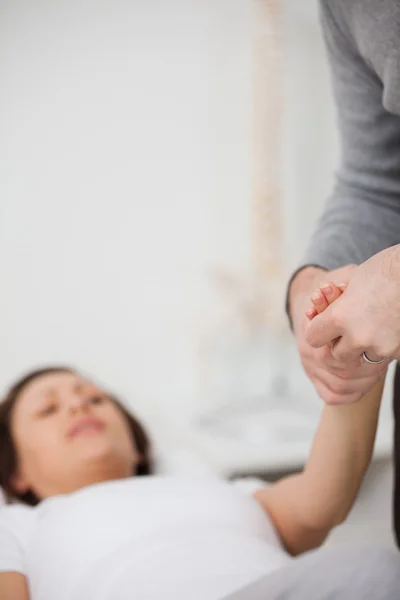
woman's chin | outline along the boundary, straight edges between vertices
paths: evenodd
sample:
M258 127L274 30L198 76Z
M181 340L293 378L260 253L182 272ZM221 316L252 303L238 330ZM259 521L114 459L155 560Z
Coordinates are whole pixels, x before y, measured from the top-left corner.
M82 439L77 453L80 465L86 465L89 470L91 466L96 470L98 468L103 471L111 473L111 479L114 470L119 473L121 470L121 465L131 464L131 461L125 455L117 445L105 437L100 436L90 438Z
M82 461L99 459L100 460L104 460L108 457L112 457L114 447L110 440L103 436L99 435L86 435L88 436L83 436L76 440L75 449L74 447L75 453Z

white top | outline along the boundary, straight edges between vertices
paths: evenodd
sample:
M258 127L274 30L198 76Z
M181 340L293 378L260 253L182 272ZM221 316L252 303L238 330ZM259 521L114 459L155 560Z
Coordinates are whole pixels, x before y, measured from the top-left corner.
M125 600L134 596L142 600L157 598L180 600L216 600L254 581L291 560L282 548L276 533L266 513L252 496L231 484L213 480L152 476L93 485L71 494L48 499L35 508L17 505L0 508L0 571L16 571L27 575L30 587L31 600L71 600Z

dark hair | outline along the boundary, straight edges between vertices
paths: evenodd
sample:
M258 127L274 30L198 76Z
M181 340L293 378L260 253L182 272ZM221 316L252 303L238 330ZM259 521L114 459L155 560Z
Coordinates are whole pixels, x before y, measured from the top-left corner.
M0 485L3 489L7 503L16 500L32 506L37 505L40 501L32 491L22 494L14 490L11 481L17 467L17 454L11 431L11 419L14 407L21 393L26 386L35 379L43 375L60 372L71 373L77 373L74 369L62 366L53 366L32 371L16 382L8 391L0 405ZM124 408L120 401L113 396L109 396L123 414L127 422L138 452L142 459L136 467L132 475L142 476L151 474L153 470L151 454L151 446L148 435L138 420Z

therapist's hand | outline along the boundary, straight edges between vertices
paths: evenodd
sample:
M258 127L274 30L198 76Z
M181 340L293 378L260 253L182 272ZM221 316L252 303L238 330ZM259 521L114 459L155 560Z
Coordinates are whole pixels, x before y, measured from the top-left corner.
M385 364L377 366L361 362L359 353L353 361L343 361L332 355L331 345L323 344L319 347L313 347L309 342L306 336L310 333L310 328L327 314L346 296L349 283L358 269L353 265L347 266L330 272L314 267L308 267L300 272L291 283L289 302L294 331L302 364L308 376L322 399L329 404L350 403L358 400L369 391L387 368ZM316 316L310 313L306 317L306 313L310 308L310 298L317 288L321 287L326 283L328 287L322 288L322 307L326 308L323 314ZM346 292L339 298L337 293L329 296L329 282L333 282ZM313 318L311 324L309 318Z
M318 350L337 339L332 348L332 356L338 361L350 364L358 360L362 363L361 355L364 351L371 360L400 358L400 246L394 246L377 254L354 270L348 286L344 294L322 314L318 315L306 328L306 340L313 349ZM387 362L382 365L370 365L378 372L387 366Z

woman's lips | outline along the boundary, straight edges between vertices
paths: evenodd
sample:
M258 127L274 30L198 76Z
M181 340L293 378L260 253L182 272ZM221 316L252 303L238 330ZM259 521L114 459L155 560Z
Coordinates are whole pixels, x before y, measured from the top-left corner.
M92 417L86 417L75 421L69 429L67 434L68 438L74 438L80 435L96 433L104 429L104 423L100 420L96 418Z

